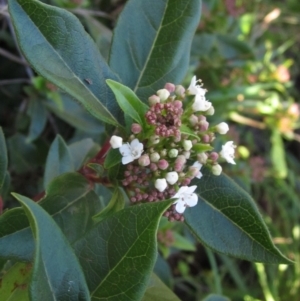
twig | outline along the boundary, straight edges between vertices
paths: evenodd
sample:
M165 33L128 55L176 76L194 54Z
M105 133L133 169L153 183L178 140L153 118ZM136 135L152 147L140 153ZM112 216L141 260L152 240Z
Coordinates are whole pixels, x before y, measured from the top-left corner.
M23 65L28 66L27 62L25 62L21 59L18 57L14 55L2 48L0 48L0 55L1 55L13 61Z
M257 128L262 129L266 129L266 125L264 123L254 120L250 118L245 117L237 113L231 113L230 116L231 120L232 120L241 124L248 125Z
M7 85L15 84L24 83L31 84L31 81L29 79L25 78L21 78L17 79L12 79L4 80L0 80L0 86Z

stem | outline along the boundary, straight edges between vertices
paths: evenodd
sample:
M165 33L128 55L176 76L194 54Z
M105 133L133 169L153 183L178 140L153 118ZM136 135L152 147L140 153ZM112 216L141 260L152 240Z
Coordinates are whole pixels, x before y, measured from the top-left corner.
M222 295L222 291L221 280L219 274L217 265L215 257L213 253L210 249L206 248L205 249L210 263L213 273L215 285L215 289L217 294Z
M264 123L254 120L250 118L245 117L237 113L231 113L230 116L231 120L232 120L241 124L248 125L257 128L262 129L266 129L266 125Z

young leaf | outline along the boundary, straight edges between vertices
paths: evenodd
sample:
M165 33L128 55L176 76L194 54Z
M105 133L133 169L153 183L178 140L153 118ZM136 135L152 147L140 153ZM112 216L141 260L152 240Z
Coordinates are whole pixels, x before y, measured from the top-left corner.
M198 205L186 211L185 218L186 223L190 229L203 244L215 251L228 255L252 261L277 264L282 263L288 264L291 263L288 259L284 257L278 249L274 246L267 228L254 202L249 195L230 179L225 175L215 176L207 169L203 168L203 178L194 182L198 187L196 191L199 195Z
M122 192L119 187L116 187L116 188L113 193L112 197L108 205L101 211L97 214L98 215L93 216L94 221L97 223L108 217L117 212L123 209L125 204L124 196Z
M30 222L31 227L34 235L36 244L34 261L29 292L31 300L59 300L63 299L74 300L90 300L89 293L80 265L71 247L59 228L52 218L47 213L42 207L26 197L16 194L14 195L22 205Z
M115 100L113 95L105 84L105 79L110 78L117 79L100 54L95 44L85 31L78 19L73 15L65 10L47 5L39 1L33 0L8 0L9 10L16 33L19 44L26 58L38 73L71 95L89 111L93 115L97 118L105 122L115 125L119 125L118 119L122 123L122 113Z
M1 126L0 128L0 195L1 197L2 188L4 184L8 163L7 150L5 140L5 138Z
M157 300L162 301L180 301L180 299L161 281L159 277L152 273L151 276L147 289L144 296L143 297L142 301L153 301Z
M201 0L195 0L186 1L178 0L169 0L155 1L155 6L152 0L130 0L127 3L120 16L114 32L109 64L114 71L120 76L122 82L133 90L144 101L159 89L163 88L166 82L180 83L185 75L188 67L192 38L199 23L200 16Z
M133 206L120 211L99 223L88 233L73 246L80 260L81 265L84 271L91 294L92 300L106 300L115 301L140 300L144 294L155 262L157 252L156 247L156 234L159 221L162 214L169 207L173 200L168 201L144 204Z
M6 301L30 301L28 294L28 287L30 279L31 269L31 263L16 263L9 268L0 279L0 292L1 300Z
M78 173L67 173L56 178L48 185L45 198L40 201L40 206L48 212L60 227L71 244L85 234L94 224L92 217L94 214L102 209L100 203L99 198L95 193L87 180ZM20 261L29 261L33 259L34 243L31 230L29 226L28 220L22 208L17 208L6 211L0 218L0 258L13 259Z
M104 167L107 169L109 169L114 166L120 163L121 161L122 156L119 150L120 149L110 149L105 159L104 163Z
M146 127L145 114L148 110L148 106L142 102L140 100L133 91L129 88L115 81L111 80L106 80L106 82L113 92L119 105L123 111L125 113L128 115L145 129Z
M58 135L53 142L49 150L47 158L45 167L44 180L44 187L46 188L47 186L53 179L61 174L68 172L75 171L72 158L69 150L62 137Z

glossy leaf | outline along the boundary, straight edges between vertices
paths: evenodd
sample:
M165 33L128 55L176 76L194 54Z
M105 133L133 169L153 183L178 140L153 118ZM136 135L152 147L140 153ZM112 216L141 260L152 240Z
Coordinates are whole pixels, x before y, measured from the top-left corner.
M0 291L1 301L29 301L28 289L31 271L31 263L16 263L3 273L3 277L0 278Z
M160 278L153 273L152 273L148 286L148 287L142 300L143 301L157 301L155 300L164 301L180 301L180 299L159 279Z
M111 80L107 80L106 82L113 92L119 105L123 111L127 115L129 116L139 124L145 129L146 127L145 113L146 113L148 109L149 109L147 105L142 102L141 101L131 89L115 81Z
M197 192L199 195L199 200L197 206L187 209L185 216L186 224L202 243L213 250L224 254L233 256L252 261L268 263L291 263L288 259L284 257L274 245L272 241L268 230L254 202L248 194L224 174L217 176L212 175L207 169L203 168L203 177L199 180L193 181L192 185L198 185Z
M99 223L88 233L73 246L75 250L85 274L88 285L91 292L92 300L108 300L112 301L135 300L141 300L147 287L148 281L156 259L156 234L159 221L162 214L170 205L174 201L171 200L162 202L143 204L130 207L120 211Z
M63 299L72 300L90 300L89 293L80 265L69 243L57 225L48 213L39 205L26 197L16 194L14 195L22 205L30 222L31 227L34 235L36 244L34 261L29 292L31 300L59 300Z
M53 142L49 150L47 158L45 167L44 180L44 187L46 188L49 183L56 177L64 173L69 172L75 171L73 161L68 147L61 136L59 134Z
M104 167L107 169L109 169L114 166L120 163L121 161L122 156L119 150L120 149L110 149L105 159L104 163Z
M116 187L114 191L111 199L107 206L101 211L97 214L98 215L93 216L93 220L98 223L99 222L117 212L123 209L125 205L125 201L124 196L120 188L118 187Z
M166 82L180 83L185 75L189 64L189 56L192 38L199 23L200 16L201 0L195 0L186 1L178 0L169 0L155 1L155 5L152 0L130 0L127 3L120 16L115 29L112 44L109 63L111 67L120 77L123 84L129 87L144 101L159 89L163 88Z
M1 194L2 188L4 184L8 165L8 161L6 144L4 135L1 126L0 128L0 196Z
M46 197L38 204L50 214L60 227L71 244L85 234L94 224L92 217L96 213L101 209L100 201L87 180L78 173L67 173L56 178L47 186ZM23 209L19 208L9 210L0 216L0 258L13 259L20 261L29 261L33 259L34 243L31 230L26 216Z
M16 33L19 44L26 58L36 71L48 80L52 82L77 100L93 115L97 118L111 124L118 125L118 120L123 120L121 112L115 100L113 95L109 90L105 83L105 79L110 78L116 79L116 77L107 65L105 61L100 54L96 46L92 40L87 34L78 19L72 14L65 10L47 5L39 1L33 0L29 1L25 0L8 0L9 10Z

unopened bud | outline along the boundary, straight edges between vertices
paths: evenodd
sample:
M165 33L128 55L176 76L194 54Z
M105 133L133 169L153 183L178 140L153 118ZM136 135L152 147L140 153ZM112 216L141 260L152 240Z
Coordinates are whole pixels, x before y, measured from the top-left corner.
M159 96L161 102L163 102L167 100L170 95L170 92L166 89L161 89L157 91L157 95Z
M172 185L176 183L177 182L179 177L177 172L168 172L166 175L166 179L169 184Z
M159 160L157 164L158 168L162 170L164 170L168 168L169 164L165 159L161 159L163 160Z
M154 106L156 103L160 103L160 99L159 96L155 95L153 95L149 97L148 100L150 106Z
M156 152L155 152L151 154L150 157L151 162L158 162L160 158L160 155Z
M193 145L191 140L184 140L182 144L185 151L187 151L191 150L191 149Z
M110 140L110 144L113 149L120 148L122 145L123 141L122 137L117 136L113 135Z
M138 123L133 123L131 127L131 129L132 133L137 134L141 132L142 130L141 124L140 126Z
M166 83L164 87L164 88L170 92L171 93L175 91L175 85L172 83Z
M157 179L155 182L155 187L158 191L162 192L166 189L168 185L167 186L167 182L165 178L161 179Z
M154 135L149 138L149 139L152 144L156 144L159 143L160 140L158 135Z
M216 164L212 166L212 173L217 176L218 176L220 175L222 171L222 167L218 164Z
M138 162L140 166L148 166L150 163L150 159L148 155L146 154L144 155L142 155L138 160Z
M171 158L176 158L178 155L178 150L176 149L172 149L168 152L168 156Z
M219 123L221 124L216 125L216 131L221 134L226 134L228 132L229 128L228 124L224 122Z
M214 115L215 111L214 107L212 105L205 113L205 114L210 116Z
M175 92L176 96L181 97L179 98L183 98L185 93L185 88L181 85L177 85L175 88Z
M209 157L205 154L207 153L202 152L203 153L198 153L197 155L197 159L199 163L204 164L205 164L208 158Z
M195 126L198 122L198 117L196 115L192 114L189 118L189 121L192 126Z

